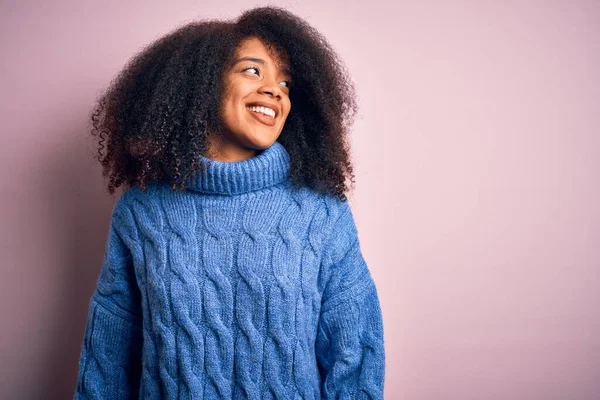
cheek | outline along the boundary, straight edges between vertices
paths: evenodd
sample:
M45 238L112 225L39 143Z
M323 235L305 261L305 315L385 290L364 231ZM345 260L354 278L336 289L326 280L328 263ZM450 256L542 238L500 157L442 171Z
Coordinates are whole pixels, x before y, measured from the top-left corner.
M223 113L231 112L230 108L234 105L239 94L239 83L235 79L229 78L226 82L223 88L223 92L221 100L221 108Z
M284 107L285 111L283 120L285 121L289 115L289 114L291 110L291 104L289 100L288 100Z
M237 110L239 102L239 99L237 99L234 92L230 91L226 92L221 100L221 104L220 111L221 115L226 121L231 119L236 118L236 113L240 112Z

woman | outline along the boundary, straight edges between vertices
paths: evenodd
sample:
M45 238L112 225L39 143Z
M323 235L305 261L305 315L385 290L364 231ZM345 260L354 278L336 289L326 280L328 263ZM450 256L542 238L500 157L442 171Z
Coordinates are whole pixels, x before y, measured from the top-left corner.
M353 175L346 135L356 108L351 81L324 38L301 19L282 9L266 7L248 11L235 21L207 21L191 23L156 41L132 60L102 96L92 117L94 135L99 138L98 156L109 179L109 193L123 185L127 188L114 206L103 265L89 308L80 361L75 398L213 399L258 398L382 398L385 361L381 312L376 287L361 253L356 227L345 194Z

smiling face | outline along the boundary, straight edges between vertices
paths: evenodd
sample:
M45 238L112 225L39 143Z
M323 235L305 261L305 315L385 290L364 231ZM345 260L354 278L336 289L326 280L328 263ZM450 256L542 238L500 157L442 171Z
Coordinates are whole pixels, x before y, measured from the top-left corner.
M281 133L291 108L289 94L290 76L287 72L287 63L279 55L268 49L260 39L253 37L241 42L232 65L224 74L225 91L222 100L220 115L224 130L220 136L209 132L210 158L223 161L239 161L255 156L258 152L270 147L277 139Z

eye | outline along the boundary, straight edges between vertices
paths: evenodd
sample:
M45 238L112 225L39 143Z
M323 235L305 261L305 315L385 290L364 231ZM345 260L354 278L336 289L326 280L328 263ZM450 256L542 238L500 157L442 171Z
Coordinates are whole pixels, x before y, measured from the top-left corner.
M259 69L256 67L249 67L242 70L244 71L242 72L254 70L255 71L254 74L257 75L259 74Z
M283 81L279 83L281 84L287 88L291 87L290 86L290 81Z

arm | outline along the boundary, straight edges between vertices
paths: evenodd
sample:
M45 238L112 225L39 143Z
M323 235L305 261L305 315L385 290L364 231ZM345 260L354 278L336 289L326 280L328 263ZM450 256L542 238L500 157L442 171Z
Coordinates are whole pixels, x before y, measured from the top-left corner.
M121 232L124 227L133 228L127 222L121 197L115 205L110 225L103 263L96 288L90 300L86 325L79 363L79 371L74 399L124 399L137 398L141 373L142 330L141 325L140 294L135 277L131 254L124 241Z
M316 343L317 360L323 383L323 399L383 399L383 393L385 360L382 316L376 287L361 252L356 228L349 205L344 201L340 215L331 231L331 237L326 246L324 260L326 282L323 296Z

